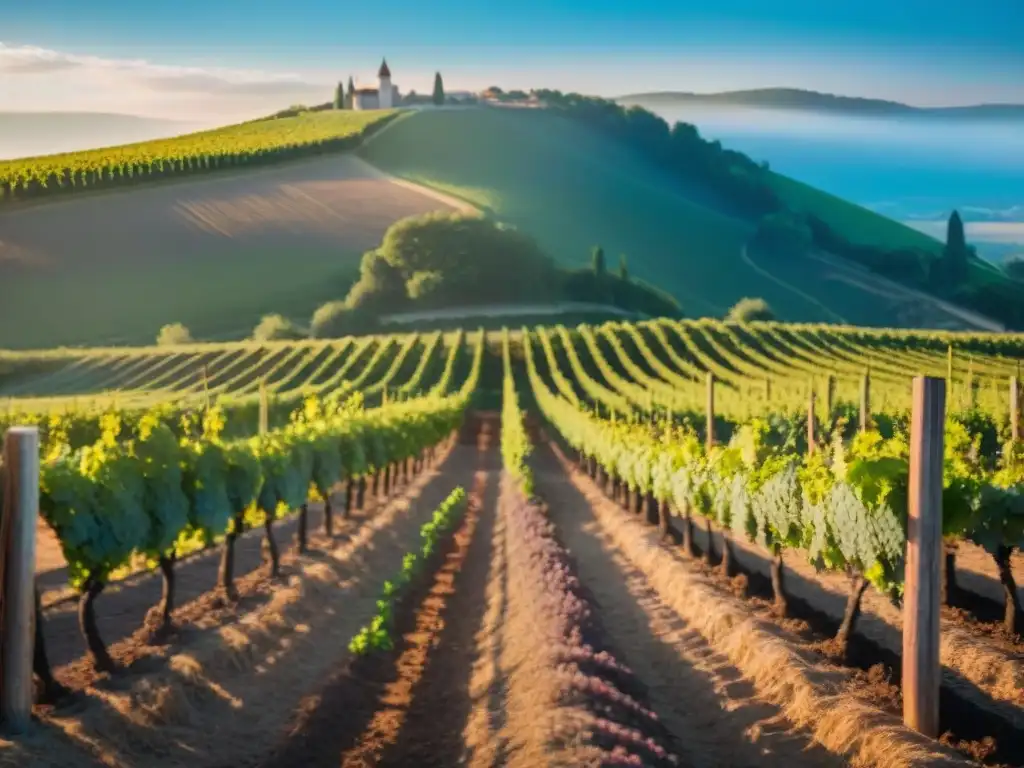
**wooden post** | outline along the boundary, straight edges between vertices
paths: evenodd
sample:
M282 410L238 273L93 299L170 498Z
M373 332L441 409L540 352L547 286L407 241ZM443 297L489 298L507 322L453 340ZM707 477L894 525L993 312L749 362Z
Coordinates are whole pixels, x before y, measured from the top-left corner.
M943 457L946 386L945 380L929 377L915 377L913 384L913 404L910 451L907 548L905 579L903 628L902 683L905 725L929 737L937 738L939 734L939 692L941 675L939 656L940 624L941 568L943 556L942 529Z
M4 443L4 466L5 480L0 545L0 585L3 589L2 623L0 632L3 642L0 660L0 718L9 732L22 733L30 724L33 695L33 658L35 639L35 584L36 534L39 499L39 435L37 427L14 427L7 431Z
M259 397L259 423L258 427L260 435L264 435L268 432L269 426L269 416L268 397L265 378L260 380Z
M807 431L808 453L813 456L816 446L815 415L815 411L816 399L814 390L812 385L809 397L809 401L807 421Z
M1016 376L1010 377L1010 394L1009 411L1011 435L1012 442L1016 443L1021 440L1020 390L1020 379Z
M834 406L835 388L836 381L834 374L829 374L827 380L825 411L825 417L826 423L831 423L832 414Z
M862 380L861 393L860 418L859 427L862 432L868 430L870 425L870 371L867 371L864 375Z
M765 396L766 402L770 402L772 393L771 381L770 377L765 377Z
M953 383L954 363L954 353L952 344L949 344L947 352L947 385L951 392Z
M707 375L706 425L706 448L709 452L715 443L714 427L715 421L715 397L714 393L715 383L715 377L713 373L709 371Z

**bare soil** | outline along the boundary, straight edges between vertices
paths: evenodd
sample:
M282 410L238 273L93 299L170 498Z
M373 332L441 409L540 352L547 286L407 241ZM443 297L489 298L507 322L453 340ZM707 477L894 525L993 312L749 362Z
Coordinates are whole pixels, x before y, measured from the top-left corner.
M0 214L5 234L0 253L10 248L32 256L32 262L41 266L88 264L95 266L137 258L144 253L157 257L153 247L158 244L167 258L195 260L212 247L223 255L226 246L239 251L281 246L283 255L313 244L362 250L377 244L386 228L400 218L440 208L457 207L431 190L427 194L408 184L394 184L386 175L353 154L339 154L235 174L211 174L182 183L142 186L109 194L63 199Z
M748 561L753 547L744 542L732 541L738 575L727 579L719 567L723 544L720 532L715 530L712 561L710 565L702 559L686 560L678 553L674 553L679 563L700 574L719 589L742 599L753 617L766 627L775 627L782 637L809 660L847 668L841 689L872 707L898 718L902 718L902 698L898 683L900 678L899 657L863 637L852 645L852 658L844 659L837 654L832 638L837 625L830 618L834 605L825 614L816 609L815 595L803 590L803 568L786 560L786 583L793 612L789 618L780 618L774 608L769 587L760 567L751 568ZM985 701L986 707L978 707L979 691L951 678L948 668L944 674L942 704L943 743L974 759L983 759L987 765L1016 764L1020 731L996 714L997 706L990 700ZM581 473L572 471L573 483L594 504L606 504L624 519L633 517L604 495L594 482ZM706 551L707 541L701 526L694 525L695 542L701 555ZM863 615L861 628L872 634L872 615ZM869 611L874 601L865 602L865 611ZM663 546L673 550L671 542L663 542Z
M794 728L774 705L759 698L752 686L727 659L717 652L669 606L663 602L642 573L629 560L596 521L591 506L595 499L584 497L546 447L538 448L535 479L538 492L548 502L552 519L558 525L563 542L574 555L580 578L597 603L608 640L624 663L633 669L645 686L654 709L675 739L675 751L691 766L842 766L846 762L815 744L811 736Z
M396 614L396 633L401 637L392 651L347 658L320 690L303 699L281 741L261 767L268 768L291 766L452 766L464 763L467 755L466 733L472 710L471 682L477 657L477 638L486 609L490 548L493 535L500 456L492 442L493 419L470 419L462 436L466 443L475 440L474 431L480 427L475 473L466 516L440 558L438 569L413 589Z
M190 632L189 626L201 619L206 627L217 621L229 621L266 603L272 596L275 584L270 578L262 550L264 536L262 528L247 532L235 542L235 573L240 600L237 605L226 605L216 589L221 550L219 546L192 556L176 566L176 599L178 606L173 616L183 640ZM123 664L131 664L157 650L149 641L149 634L144 625L147 614L161 600L162 580L156 572L143 572L109 586L95 602L101 636L111 646L115 660ZM78 625L78 601L62 592L56 594L44 592L44 630L49 658L59 680L66 685L78 687L97 679L87 659L85 642ZM350 520L342 520L339 501L335 499L335 535L333 541L322 536L322 505L310 505L309 514L310 546L315 549L328 549L347 540L389 501L384 498L374 499L367 494L363 510L353 510ZM283 577L287 576L297 557L291 547L297 525L297 515L275 523L274 534L282 553ZM60 599L47 601L51 595Z
M357 262L362 252L377 245L389 226L402 218L439 210L464 210L467 204L403 181L395 181L352 154L339 154L234 174L213 173L201 178L57 200L0 213L0 264L12 257L21 265L4 287L6 317L13 321L0 330L0 346L42 348L66 344L134 343L153 338L163 323L182 322L197 332L223 334L252 325L269 305L286 314L311 312L319 302L335 298L331 290ZM47 306L50 311L40 316L39 306Z

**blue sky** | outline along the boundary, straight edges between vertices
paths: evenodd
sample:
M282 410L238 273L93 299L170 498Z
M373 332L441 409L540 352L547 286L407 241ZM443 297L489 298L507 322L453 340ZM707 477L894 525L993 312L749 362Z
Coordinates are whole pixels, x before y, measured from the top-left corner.
M381 0L358 3L318 0L33 0L29 2L0 2L0 110L86 108L166 116L241 115L288 103L316 99L338 76L369 80L384 53L402 90L428 88L434 69L442 70L449 88L552 87L609 96L643 89L708 91L784 85L926 105L1024 101L1024 15L1017 0L715 0L697 5L685 0L432 0Z

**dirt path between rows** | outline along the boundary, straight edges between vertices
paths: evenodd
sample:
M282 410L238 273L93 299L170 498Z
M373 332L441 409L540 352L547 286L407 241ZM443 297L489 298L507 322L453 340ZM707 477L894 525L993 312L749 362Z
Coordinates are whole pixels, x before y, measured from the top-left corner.
M467 752L466 741L474 736L467 733L473 703L470 685L477 653L476 637L481 626L487 603L486 591L497 502L500 455L492 449L482 456L478 479L483 481L480 510L460 534L457 550L450 554L446 566L439 575L431 595L421 611L430 621L436 645L407 709L406 727L401 730L393 747L385 751L378 766L415 766L442 768L464 764Z
M473 679L477 669L479 639L488 604L488 585L500 463L495 437L486 424L478 442L471 483L460 477L458 482L471 492L470 506L439 569L428 577L420 595L414 595L412 609L395 616L402 634L394 650L365 658L358 664L348 657L319 691L303 700L276 750L259 764L265 768L292 766L452 766L466 763L470 742L475 741Z
M674 749L689 766L843 766L846 762L815 744L807 734L794 730L774 705L758 698L751 684L660 598L645 578L602 530L590 505L613 503L596 493L585 495L560 466L548 446L538 446L535 464L537 490L549 505L552 519L559 527L561 539L574 556L580 578L595 600L609 644L646 686L651 704L675 739Z

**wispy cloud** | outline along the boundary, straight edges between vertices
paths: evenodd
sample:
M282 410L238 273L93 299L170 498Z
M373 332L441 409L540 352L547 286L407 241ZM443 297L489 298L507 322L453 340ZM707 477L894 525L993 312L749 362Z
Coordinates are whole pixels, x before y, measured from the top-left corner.
M198 110L213 108L222 114L283 107L294 102L329 97L330 83L298 75L239 69L164 65L140 59L118 59L76 54L27 45L11 45L0 42L0 74L14 103L0 103L0 110L18 108L20 91L22 104L29 103L29 108L47 108L44 101L48 98L62 107L75 89L87 88L91 99L110 108L113 102L122 102L125 111L138 112L134 105L148 112L172 112L183 107Z

